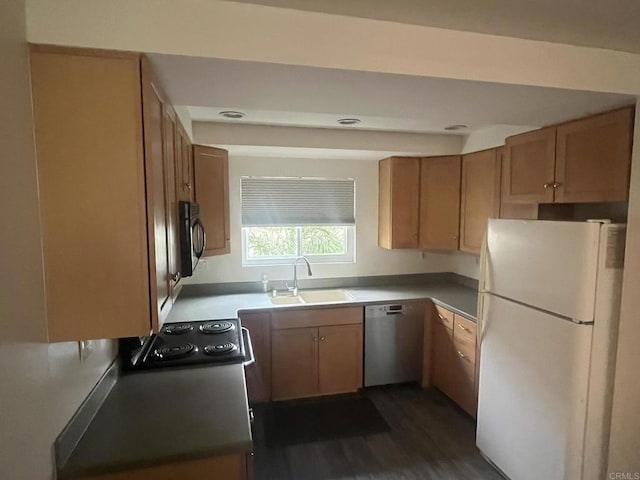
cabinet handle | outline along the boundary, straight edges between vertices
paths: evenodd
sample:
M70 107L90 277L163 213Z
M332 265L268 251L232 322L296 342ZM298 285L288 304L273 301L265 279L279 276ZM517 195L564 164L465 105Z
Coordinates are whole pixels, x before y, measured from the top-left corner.
M471 330L462 325L463 324L458 323L458 327L459 327L465 331L466 332L470 334L472 333Z
M459 351L457 351L457 354L464 360L469 361L469 357L461 352Z
M191 188L192 188L190 183L186 182L184 185L187 189L191 190Z
M563 184L556 182L554 183L552 184L554 185L552 185L554 189L559 187Z
M172 281L177 282L180 278L180 272L175 272L177 273L169 274L169 279Z
M449 323L449 319L440 314L438 314L438 316L442 322Z

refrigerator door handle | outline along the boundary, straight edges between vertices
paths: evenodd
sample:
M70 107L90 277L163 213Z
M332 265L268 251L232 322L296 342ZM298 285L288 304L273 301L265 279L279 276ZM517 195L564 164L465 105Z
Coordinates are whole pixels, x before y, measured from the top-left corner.
M480 267L479 272L479 292L485 292L486 290L487 261L488 257L487 246L487 236L486 232L483 238L479 260Z
M478 344L481 345L484 337L484 304L485 294L478 294L477 317L477 326L479 335L478 336Z

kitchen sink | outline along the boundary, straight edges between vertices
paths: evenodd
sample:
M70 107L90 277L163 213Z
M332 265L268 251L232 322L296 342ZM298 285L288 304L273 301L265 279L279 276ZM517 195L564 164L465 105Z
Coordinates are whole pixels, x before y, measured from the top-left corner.
M294 296L284 295L282 296L270 297L272 304L279 305L287 305L300 304L305 302L298 296Z
M355 298L343 289L332 289L328 290L314 290L304 291L298 294L305 303L322 303L346 301L352 300Z
M326 290L314 290L302 291L296 296L285 295L273 297L270 296L271 304L280 305L311 304L318 303L326 303L339 302L352 300L355 298L343 289L328 289Z

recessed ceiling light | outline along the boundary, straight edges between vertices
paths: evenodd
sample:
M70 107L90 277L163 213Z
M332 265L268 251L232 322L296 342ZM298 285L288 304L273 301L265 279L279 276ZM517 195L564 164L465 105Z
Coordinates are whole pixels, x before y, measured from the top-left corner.
M453 131L460 130L468 128L468 126L463 124L456 124L445 127L444 129L448 131Z
M222 111L218 114L226 118L235 119L239 119L245 117L245 113L237 111Z
M361 120L357 118L344 118L337 120L337 124L338 123L342 125L353 125L361 123Z

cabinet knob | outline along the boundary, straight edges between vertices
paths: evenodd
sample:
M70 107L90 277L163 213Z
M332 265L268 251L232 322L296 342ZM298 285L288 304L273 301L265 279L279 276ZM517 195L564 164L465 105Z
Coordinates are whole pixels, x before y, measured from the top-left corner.
M321 341L325 341L325 337L323 336L321 336L320 339Z
M181 276L179 272L175 272L177 273L169 274L169 278L171 281L176 282L180 279L180 275Z
M313 336L315 337L312 337L312 341L315 342L317 342L317 337Z
M563 184L556 182L554 182L553 185L552 185L554 189L559 187Z
M458 238L457 234L456 236L455 234L452 238L453 240L457 240Z
M551 183L546 183L543 185L545 189L547 189L553 187L554 187L555 184Z
M192 188L190 183L189 182L185 182L184 186L188 189L191 190L191 188Z

